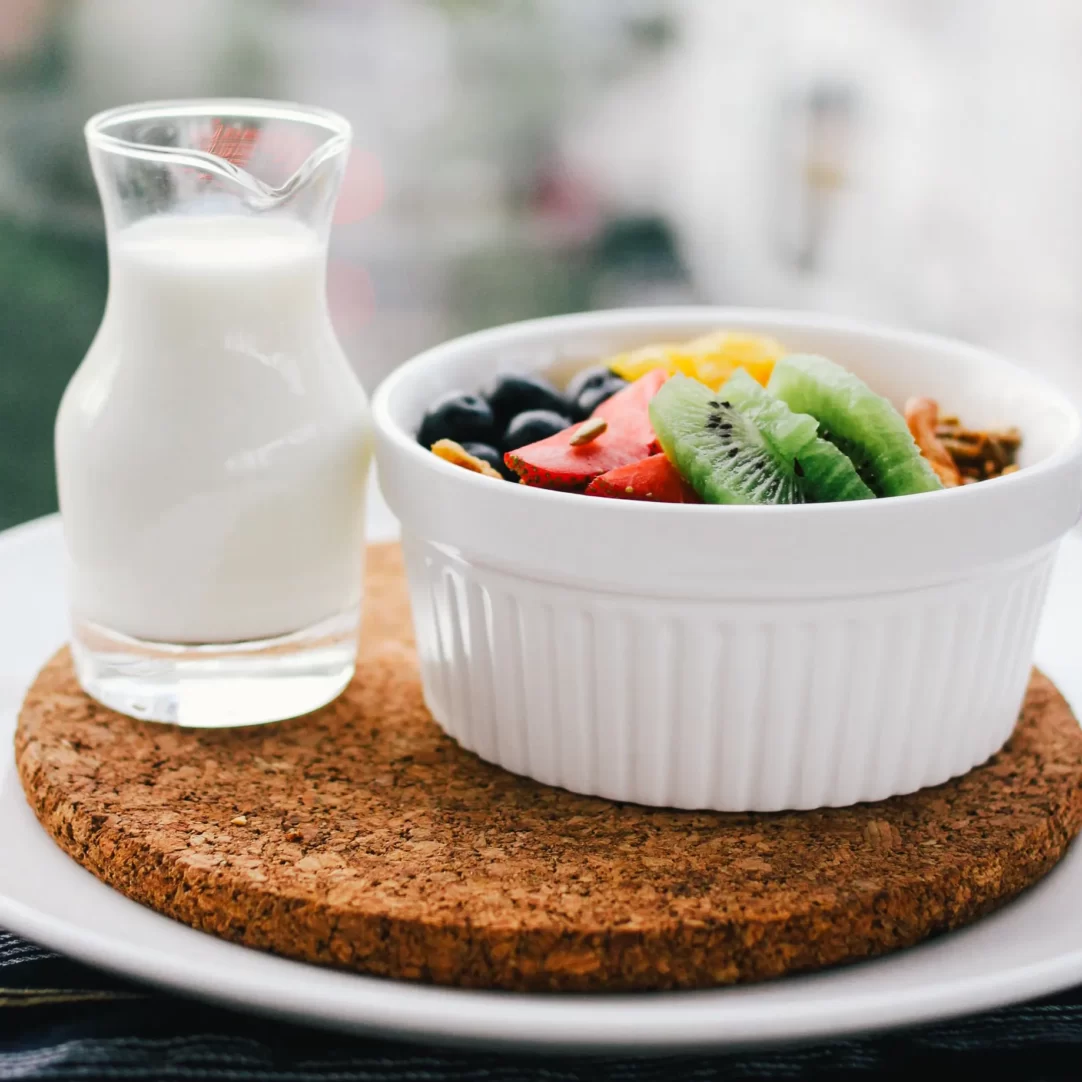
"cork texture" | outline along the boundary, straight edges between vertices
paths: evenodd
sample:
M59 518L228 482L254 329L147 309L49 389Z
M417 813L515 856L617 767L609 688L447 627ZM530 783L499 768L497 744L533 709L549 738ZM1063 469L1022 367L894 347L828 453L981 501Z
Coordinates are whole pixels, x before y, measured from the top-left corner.
M74 859L122 893L182 922L226 939L294 958L380 975L452 985L538 991L600 991L702 987L767 978L882 954L971 921L1008 900L1051 869L1082 824L1082 731L1050 681L1035 672L1017 729L1007 747L985 765L946 785L873 805L806 813L738 815L657 810L581 797L520 778L479 760L443 735L425 710L416 673L401 562L396 546L378 546L369 552L366 636L358 675L339 701L308 717L262 728L199 732L129 720L93 703L78 688L66 649L49 661L26 696L16 735L16 757L26 796L44 827Z

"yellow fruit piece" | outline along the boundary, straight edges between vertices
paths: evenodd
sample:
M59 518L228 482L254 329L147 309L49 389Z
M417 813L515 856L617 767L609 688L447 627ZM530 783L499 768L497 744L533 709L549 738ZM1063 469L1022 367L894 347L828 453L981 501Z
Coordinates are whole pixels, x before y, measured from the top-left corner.
M677 365L677 358L683 354L683 347L675 344L657 344L644 347L610 358L607 365L612 371L625 380L634 381L654 369L662 367L672 374L681 370Z
M608 367L622 378L633 381L653 369L663 367L672 374L679 372L696 379L715 390L719 388L737 368L744 368L761 384L766 385L776 361L787 352L780 342L770 337L742 334L721 330L683 344L662 344L647 346L609 359Z
M737 368L743 368L761 384L765 385L769 379L775 364L787 351L783 345L773 338L719 331L696 340L685 347L695 360L694 372L688 373L714 389L719 388Z

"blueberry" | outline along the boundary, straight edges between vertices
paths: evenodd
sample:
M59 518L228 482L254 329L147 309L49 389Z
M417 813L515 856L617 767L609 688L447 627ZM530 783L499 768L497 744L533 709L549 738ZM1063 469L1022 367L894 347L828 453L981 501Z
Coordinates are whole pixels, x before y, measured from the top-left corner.
M567 398L574 401L586 390L601 386L610 380L619 378L608 368L602 365L588 367L579 371L568 383L565 392Z
M520 413L512 419L506 430L503 440L504 451L511 451L546 438L569 427L572 422L568 415L549 410L528 410Z
M603 382L586 387L575 399L574 406L577 415L582 419L590 416L599 405L626 387L628 383L615 375L610 374L610 378Z
M440 396L429 408L425 414L418 434L418 442L427 448L439 440L446 438L461 443L471 441L490 442L496 430L491 408L479 395L452 391Z
M488 444L472 442L463 445L467 452L484 461L501 473L508 480L518 481L518 475L505 464L502 454L494 447Z
M504 374L495 378L484 391L484 396L492 409L497 429L503 430L513 417L525 411L548 410L567 415L569 407L567 399L553 386L542 378L528 375Z

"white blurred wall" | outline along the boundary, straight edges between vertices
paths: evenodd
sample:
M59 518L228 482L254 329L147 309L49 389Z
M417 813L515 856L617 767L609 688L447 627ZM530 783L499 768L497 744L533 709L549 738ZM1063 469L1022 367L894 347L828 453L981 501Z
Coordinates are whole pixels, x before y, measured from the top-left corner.
M681 41L659 70L643 73L634 89L620 88L585 112L567 142L584 169L605 177L614 197L628 205L656 200L677 225L685 257L703 297L733 303L819 308L922 327L993 345L1054 377L1082 399L1082 8L1073 0L819 0L684 0ZM842 138L825 148L839 186L818 192L807 183L807 126L799 103L823 86L849 92L853 112ZM797 259L812 214L823 219L811 268ZM639 115L633 129L622 115L623 103L633 102Z
M545 230L516 217L516 193L539 145L548 143L608 213L661 213L674 226L696 296L705 301L819 308L935 330L993 345L1046 372L1082 398L1082 4L1075 0L744 0L537 0L519 5L445 4L415 0L164 0L88 0L71 6L75 62L68 85L52 99L12 103L4 123L39 109L44 133L50 117L67 116L62 138L77 141L77 123L96 108L138 98L248 91L308 100L339 109L353 120L358 145L379 161L387 196L376 215L340 226L334 240L343 327L362 369L380 372L454 328L448 297L459 256L486 248L544 254ZM670 13L677 33L669 48L631 62L615 46L623 21ZM0 194L28 203L36 196L0 163ZM808 103L818 96L849 103L814 128Z

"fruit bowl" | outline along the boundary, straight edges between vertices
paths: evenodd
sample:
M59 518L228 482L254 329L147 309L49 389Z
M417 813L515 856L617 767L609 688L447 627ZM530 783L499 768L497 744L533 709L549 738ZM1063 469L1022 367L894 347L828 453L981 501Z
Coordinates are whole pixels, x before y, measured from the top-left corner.
M1082 514L1082 425L1072 404L1038 377L987 351L949 340L803 313L693 308L600 312L523 322L459 338L421 354L389 375L373 400L381 489L401 523L424 695L437 722L463 746L511 771L577 792L650 805L737 811L803 809L877 800L941 783L990 757L1010 736L1027 683L1036 629L1058 543ZM980 484L889 499L787 506L664 504L591 498L504 483L449 465L416 443L416 432L427 405L442 392L481 385L499 372L564 372L641 344L693 337L719 327L775 336L794 352L829 355L900 406L909 395L930 395L979 426L1017 425L1025 435L1018 472Z

